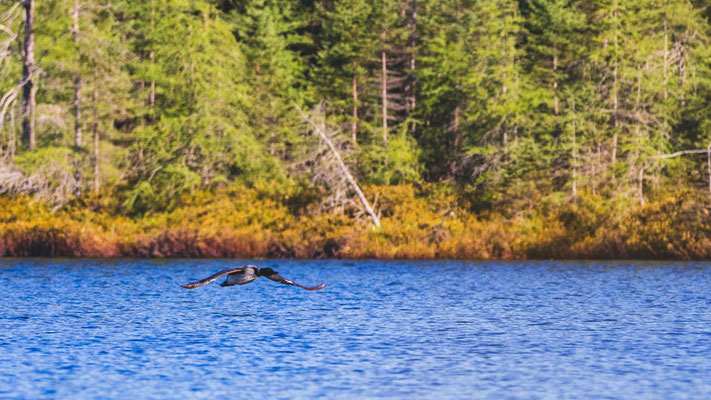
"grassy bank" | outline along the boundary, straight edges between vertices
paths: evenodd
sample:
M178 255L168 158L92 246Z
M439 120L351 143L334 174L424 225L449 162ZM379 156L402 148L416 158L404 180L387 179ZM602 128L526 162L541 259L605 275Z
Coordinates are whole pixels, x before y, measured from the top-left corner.
M321 196L318 192L235 187L209 192L198 192L182 199L180 205L168 211L132 216L122 214L119 200L107 193L69 204L58 210L29 198L0 198L0 255L7 257L42 256L81 257L158 257L321 258L325 257L399 259L528 259L532 258L621 259L673 259L692 260L711 259L711 218L705 196L686 193L665 197L641 206L629 200L606 201L591 195L580 196L575 201L558 204L552 199L539 201L535 210L513 214L498 212L477 213L465 195L450 187L441 185L366 186L365 191L369 199L377 198L376 209L380 211L382 228L377 230L354 208L325 212L319 212Z

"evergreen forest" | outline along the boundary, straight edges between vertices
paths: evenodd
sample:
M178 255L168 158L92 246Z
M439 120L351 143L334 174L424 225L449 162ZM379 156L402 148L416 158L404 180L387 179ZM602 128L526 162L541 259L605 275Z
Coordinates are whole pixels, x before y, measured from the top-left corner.
M711 2L701 0L1 0L0 9L0 256L287 257L462 258L653 258L710 259L711 250Z

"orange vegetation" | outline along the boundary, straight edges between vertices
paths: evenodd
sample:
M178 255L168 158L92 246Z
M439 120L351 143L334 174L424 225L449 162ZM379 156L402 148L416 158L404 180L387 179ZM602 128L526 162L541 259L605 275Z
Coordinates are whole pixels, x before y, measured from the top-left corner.
M320 193L313 191L265 187L257 188L231 187L209 192L197 192L185 198L172 211L129 217L121 214L119 201L109 194L91 197L56 210L29 198L0 198L0 256L100 257L317 258L323 257L401 259L637 258L644 259L711 259L711 218L704 198L688 195L663 198L643 206L631 204L613 206L592 195L585 195L572 202L517 214L475 213L463 193L445 185L366 186L365 191L369 199L378 199L375 207L381 215L382 229L376 229L354 208L328 212L319 212Z

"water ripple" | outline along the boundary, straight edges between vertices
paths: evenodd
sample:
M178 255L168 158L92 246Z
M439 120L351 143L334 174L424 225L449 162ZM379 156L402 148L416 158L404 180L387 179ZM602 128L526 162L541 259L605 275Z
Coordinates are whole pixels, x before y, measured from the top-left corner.
M324 291L313 293L263 280L242 287L222 288L215 284L191 291L176 287L173 280L188 281L236 264L228 261L191 261L7 260L0 263L3 297L0 303L0 398L140 398L162 399L185 398L394 398L428 399L435 398L711 398L711 311L711 270L706 263L542 262L484 262L262 261L296 282L329 284Z

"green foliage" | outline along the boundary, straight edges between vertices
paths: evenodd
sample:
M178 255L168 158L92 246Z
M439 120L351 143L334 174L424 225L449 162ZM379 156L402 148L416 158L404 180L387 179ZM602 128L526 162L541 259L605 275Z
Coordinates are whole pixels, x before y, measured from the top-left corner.
M363 124L368 122L360 117L372 111L365 100L374 98L373 62L376 52L379 32L373 28L375 13L372 2L367 0L338 1L330 8L322 7L320 13L323 23L323 32L318 36L322 46L318 54L317 72L314 76L316 95L323 100L327 100L338 125L345 127L354 123L361 132L367 132L371 129ZM361 109L354 121L352 112L353 106ZM354 99L353 81L358 99Z
M203 185L232 180L251 182L267 178L278 178L282 175L279 165L263 150L248 122L247 110L255 99L250 97L246 69L246 61L227 22L213 12L209 3L172 1L155 10L155 15L151 14L149 34L150 51L153 57L146 66L144 79L155 80L155 105L149 112L148 121L135 130L138 134L130 152L127 179L130 188L124 205L133 212L141 212L173 206L180 195L190 192Z
M53 187L54 206L91 199L96 165L100 184L112 186L114 211L135 217L172 212L197 193L218 193L228 187L246 187L279 204L283 195L292 198L285 208L296 216L317 215L319 201L329 198L329 184L312 185L328 163L316 163L322 150L295 106L308 110L323 106L325 119L348 166L361 183L386 186L448 182L459 188L464 208L495 218L529 218L527 226L539 233L553 210L562 210L550 231L572 235L564 248L594 246L582 237L611 227L599 212L582 204L591 199L628 206L667 199L682 186L691 194L707 190L708 172L703 152L661 157L682 150L707 148L711 135L711 17L704 1L600 0L465 0L381 1L369 0L298 2L282 0L246 0L231 2L204 0L80 0L76 10L73 1L36 1L37 116L37 150L27 152L21 141L22 95L11 96L21 76L24 38L21 15L11 2L0 5L0 45L0 167L23 170L20 179L33 179L32 188ZM374 234L360 251L383 255L392 235L406 242L419 234L408 221L402 225L407 233ZM488 247L488 254L510 254L515 250L500 243L510 232L497 226L497 250ZM158 241L193 237L176 231L138 246L149 254ZM98 160L94 160L93 133L98 135ZM339 225L343 216L328 215L323 219ZM330 180L344 180L334 168ZM78 130L83 133L82 143L75 145ZM360 213L354 209L343 214L350 217Z
M303 77L303 60L291 48L309 40L297 32L302 23L294 18L291 3L273 0L254 0L247 3L243 12L231 14L232 24L246 58L245 77L251 86L251 102L247 108L248 117L254 127L256 136L265 146L270 155L278 157L284 161L292 158L290 151L294 146L298 146L300 140L299 129L300 120L294 104L304 105L307 89Z
M412 140L405 133L397 135L391 135L385 147L380 144L361 147L361 164L360 169L365 177L366 176L369 183L384 185L391 185L403 183L415 182L420 180L420 174L417 150Z

